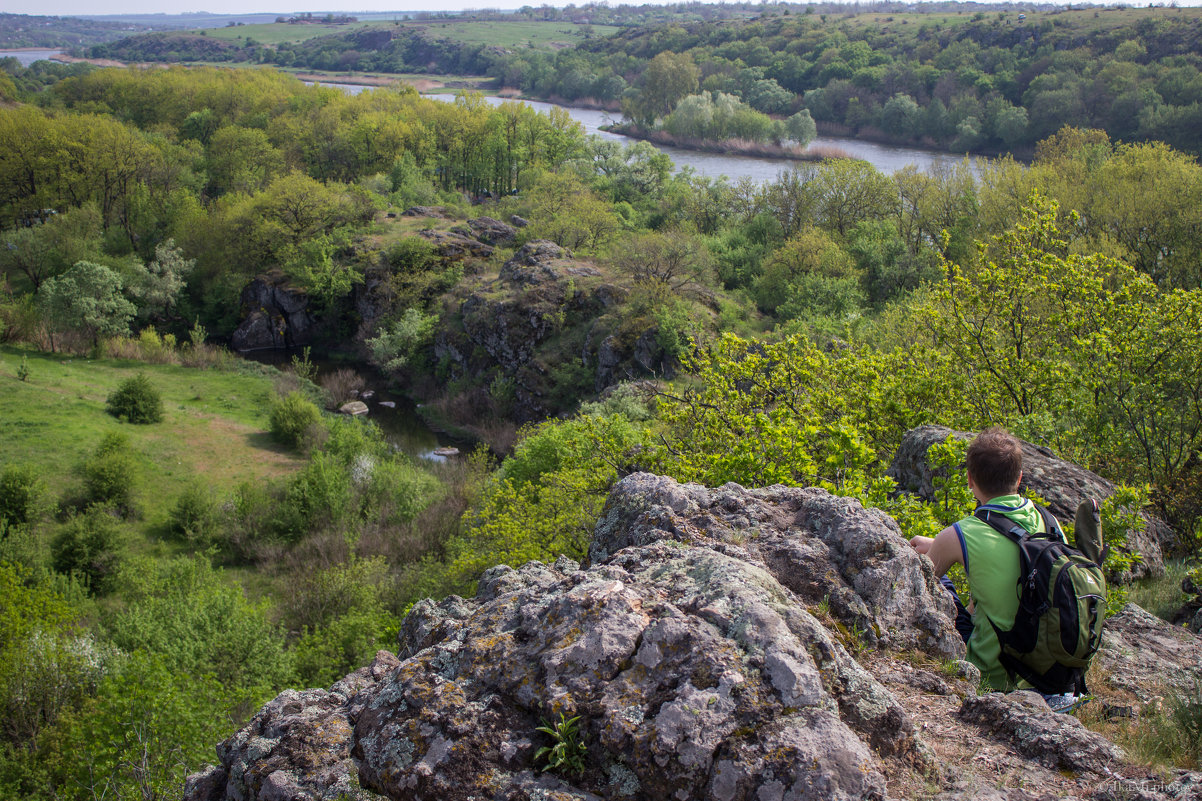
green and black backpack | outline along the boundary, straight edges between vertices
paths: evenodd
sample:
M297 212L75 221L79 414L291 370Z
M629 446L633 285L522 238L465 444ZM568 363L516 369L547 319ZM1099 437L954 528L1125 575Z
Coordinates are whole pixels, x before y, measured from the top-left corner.
M1004 632L993 623L1001 648L1000 662L1013 680L1024 679L1042 693L1086 692L1084 675L1091 658L1100 646L1106 606L1106 582L1102 568L1067 543L1056 519L1046 509L1036 506L1044 522L1045 533L1030 533L1000 513L977 509L975 516L1019 545L1020 573L1018 587L1019 606L1012 629Z

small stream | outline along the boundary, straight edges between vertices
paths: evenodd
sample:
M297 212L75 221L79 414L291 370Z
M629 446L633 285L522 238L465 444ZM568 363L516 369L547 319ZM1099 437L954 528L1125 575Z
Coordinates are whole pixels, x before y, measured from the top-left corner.
M434 453L436 449L448 447L464 448L463 442L432 430L421 417L414 402L408 398L389 390L387 379L370 366L310 356L310 360L317 368L316 382L320 385L322 377L343 369L353 370L365 380L365 397L360 398L370 408L367 418L378 424L390 445L413 457L435 462L445 461L447 457ZM302 353L297 350L261 350L241 353L242 358L283 369L290 369L293 356L301 357Z

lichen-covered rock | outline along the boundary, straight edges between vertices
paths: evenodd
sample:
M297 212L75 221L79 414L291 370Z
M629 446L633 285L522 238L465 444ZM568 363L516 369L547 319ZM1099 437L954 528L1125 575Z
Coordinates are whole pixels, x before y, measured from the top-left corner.
M458 261L469 258L480 259L486 259L492 255L494 248L474 238L449 231L426 229L418 232L418 235L431 243L440 257L449 261Z
M565 260L571 255L559 245L549 240L534 240L522 246L502 267L499 276L503 282L523 287L557 281L561 278L561 269L566 266Z
M917 647L948 658L962 656L965 647L951 624L952 602L935 580L929 561L917 555L902 536L895 522L878 510L866 509L857 501L813 488L773 487L749 490L732 483L712 491L698 485L682 485L668 478L642 473L626 477L613 488L590 549L590 560L599 561L622 548L664 539L723 548L737 547L739 557L761 566L807 605L825 601L834 615L872 646Z
M467 224L475 237L486 244L495 246L509 244L516 237L517 229L513 226L490 217L481 217L468 220Z
M1007 694L993 693L965 699L960 711L961 718L977 725L996 736L1005 740L1021 753L1049 767L1080 772L1105 774L1124 760L1124 754L1119 748L1100 735L1089 731L1074 717L1052 711L1037 692L1017 691Z
M1174 626L1129 602L1117 615L1107 619L1104 626L1102 645L1093 662L1104 670L1109 684L1132 694L1143 701L1167 688L1191 694L1196 686L1202 685L1202 638L1182 627Z
M1113 483L1077 465L1057 458L1046 448L1022 442L1024 465L1022 491L1030 490L1047 501L1048 508L1060 521L1071 523L1079 503L1086 498L1094 498L1100 501L1112 495L1116 488ZM887 472L902 489L928 500L934 499L933 471L925 456L930 446L944 441L949 435L962 440L972 440L974 433L957 431L942 426L926 425L907 432ZM1170 547L1176 540L1176 535L1169 526L1157 518L1145 515L1147 526L1144 532L1128 532L1129 547L1143 556L1143 561L1131 569L1129 578L1164 575L1162 547Z
M480 580L477 598L419 602L401 624L401 661L382 653L373 667L352 674L329 690L288 691L266 706L247 727L219 747L222 765L191 778L187 799L326 798L337 792L373 792L393 799L545 798L722 799L727 800L885 798L884 758L932 770L932 754L893 695L853 658L837 635L805 608L818 589L798 584L804 598L780 581L794 559L819 560L820 570L877 631L880 644L913 641L900 628L925 625L921 609L951 625L933 596L933 579L885 519L844 499L807 491L747 490L731 485L714 491L639 474L616 488L591 561L583 566L569 559L488 570ZM536 728L561 714L579 718L580 738L587 747L582 775L538 775L537 750L551 742ZM943 630L936 627L919 635L936 653L942 649ZM697 529L688 546L666 528L646 528L652 517L678 533ZM649 492L643 515L633 514L635 492ZM811 551L789 552L786 539L809 544ZM872 581L887 581L892 588L868 587Z

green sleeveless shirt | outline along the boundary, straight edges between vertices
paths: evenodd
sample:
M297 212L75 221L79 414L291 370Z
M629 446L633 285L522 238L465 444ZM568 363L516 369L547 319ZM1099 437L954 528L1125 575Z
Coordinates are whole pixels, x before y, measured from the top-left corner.
M964 555L964 565L974 606L973 617L974 629L967 646L968 659L979 668L985 681L994 689L1006 691L1014 687L999 661L1000 645L990 621L1004 631L1012 628L1019 603L1017 585L1020 569L1017 545L986 523L970 515L954 524ZM1044 529L1043 520L1032 502L1018 495L1007 495L995 498L979 508L1000 513L1028 531L1041 533Z

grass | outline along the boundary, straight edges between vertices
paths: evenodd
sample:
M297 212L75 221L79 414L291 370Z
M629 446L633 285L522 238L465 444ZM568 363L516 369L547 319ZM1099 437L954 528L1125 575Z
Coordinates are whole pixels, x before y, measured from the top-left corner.
M271 375L255 368L244 371L205 370L122 360L96 360L0 346L0 463L30 463L45 477L54 498L60 498L78 486L75 469L108 432L125 432L133 448L145 461L138 498L146 521L152 525L163 519L182 491L199 478L221 495L244 481L255 481L291 473L303 460L273 443L268 436L268 409L274 393ZM104 411L105 399L122 381L143 371L164 399L165 421L150 425L132 425L119 422ZM15 374L23 356L28 359L29 381L19 381Z
M1169 620L1187 599L1181 588L1182 581L1191 568L1183 561L1170 561L1165 563L1165 574L1158 578L1147 578L1133 584L1129 589L1128 600L1160 618Z
M526 46L545 49L559 49L573 46L587 38L586 33L591 29L593 38L604 38L618 31L619 27L601 25L583 26L567 22L548 22L524 20L504 21L488 21L456 20L457 21L407 22L403 24L423 27L427 37L442 39L473 45L488 45L506 48L522 47Z
M377 22L375 23L340 24L298 24L276 23L246 25L205 29L203 35L223 41L240 42L248 38L261 45L276 45L284 43L297 43L321 36L347 33L367 29L391 27L392 22ZM191 33L201 33L197 30Z
M409 21L380 21L340 24L303 24L269 23L205 29L203 35L219 40L239 43L249 39L260 45L272 46L287 43L296 43L323 36L375 29L390 29L399 25L422 29L428 37L475 45L488 45L509 48L526 46L543 49L559 49L573 46L587 38L589 27L568 22L469 20ZM606 37L620 29L615 26L591 25L591 35L596 38Z

